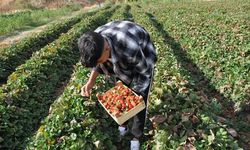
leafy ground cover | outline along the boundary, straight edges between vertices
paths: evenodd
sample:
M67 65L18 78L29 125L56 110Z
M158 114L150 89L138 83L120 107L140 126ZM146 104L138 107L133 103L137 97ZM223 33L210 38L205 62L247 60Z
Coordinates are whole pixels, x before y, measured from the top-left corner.
M92 17L86 17L69 31L54 42L39 51L30 59L24 64L18 67L14 73L9 78L6 85L2 86L0 90L0 109L1 121L0 119L1 129L0 133L3 139L1 142L4 148L17 148L25 145L26 140L32 133L36 129L39 122L48 112L48 107L51 103L51 99L56 96L58 87L72 72L73 66L77 61L79 57L76 44L77 38L81 36L85 32L98 26L106 22L106 19L110 16L114 8L111 10L101 11Z
M144 12L158 32L162 33L163 39L168 48L158 48L165 51L170 49L169 53L159 52L159 55L164 57L164 61L157 66L163 68L159 70L160 76L156 78L155 84L160 86L154 89L156 94L161 94L164 96L157 99L153 93L153 98L158 101L152 105L165 102L155 110L163 110L167 121L159 135L163 135L162 139L171 141L171 143L164 145L162 141L157 144L163 144L164 148L170 148L169 146L179 145L179 147L194 147L202 149L223 149L225 148L238 149L237 139L242 147L247 148L249 144L249 119L246 117L249 111L249 66L249 57L248 42L249 36L248 27L245 26L245 22L249 21L244 13L246 11L246 2L242 1L238 7L233 7L236 3L226 3L214 2L209 5L206 3L168 3L158 4L153 7L144 6ZM233 33L230 29L236 26L241 26L243 30L238 30L239 33ZM223 42L220 38L221 34L227 37ZM216 74L216 70L220 70L221 74ZM241 42L239 42L240 38L235 37L242 36ZM240 84L233 84L243 82L244 85ZM156 44L160 36L157 36ZM176 122L171 122L173 118ZM203 136L198 136L202 132ZM182 132L182 136L177 134ZM150 110L155 111L154 107ZM156 81L162 81L160 84ZM165 108L159 109L165 105ZM157 139L161 136L155 136ZM174 137L178 139L171 140ZM230 84L234 86L226 86ZM231 16L232 12L235 15ZM161 71L165 68L164 72Z
M188 2L178 1L151 3L129 3L129 5L123 5L115 11L111 9L96 14L92 17L84 18L82 22L61 37L55 42L37 52L32 58L22 65L10 76L7 85L0 88L0 110L1 114L0 127L0 143L9 142L3 147L9 149L8 145L21 146L24 141L20 140L25 135L25 149L32 149L129 149L129 141L133 137L129 134L120 142L117 129L118 125L108 115L97 101L96 93L105 91L113 86L102 77L99 78L90 98L82 97L80 93L81 86L87 81L90 71L77 63L79 58L76 46L75 39L83 33L111 20L123 19L132 20L146 28L149 32L157 50L158 58L148 112L148 117L145 129L145 136L142 140L142 149L164 150L169 149L222 149L248 149L250 144L249 133L250 129L249 108L249 42L249 8L247 1ZM61 81L68 85L60 91L64 94L55 93L57 84L62 87ZM69 83L63 76L72 74ZM24 126L33 126L31 130ZM25 130L29 135L24 134ZM16 135L18 140L14 140Z
M10 46L6 48L1 48L0 51L0 83L5 82L8 76L14 71L17 66L22 64L23 63L29 58L31 57L33 52L35 52L39 50L43 47L47 45L51 42L58 38L61 34L66 32L70 29L83 18L94 13L95 12L84 12L86 13L81 13L78 15L74 17L55 23L54 23L48 27L43 32L36 34L33 36L25 38L19 42Z
M222 2L202 3L198 3L200 7L193 7L192 3L188 3L178 6L178 11L174 11L174 3L170 6L164 5L164 9L163 14L155 13L155 16L162 27L158 27L167 32L168 36L171 37L176 38L182 46L181 48L186 51L186 56L195 64L199 67L206 77L210 79L213 86L228 99L229 99L235 103L234 107L238 111L242 110L243 105L249 104L250 93L249 82L249 42L250 38L249 33L250 29L247 25L249 22L249 9L247 9L249 5L246 1L239 1L237 2L230 2L226 3ZM159 9L156 6L155 10Z
M148 134L151 135L152 140L146 141L145 146L154 149L172 149L185 148L183 147L206 149L217 147L217 148L221 147L222 148L230 145L232 147L237 147L237 143L233 142L234 140L228 136L227 131L212 121L213 107L206 105L206 106L211 109L208 114L206 108L201 106L204 102L203 95L199 95L201 91L194 91L188 88L187 86L189 82L186 75L181 74L180 69L174 56L171 49L171 46L166 44L163 32L155 28L154 24L151 20L152 17L138 7L134 9L135 11L133 16L138 16L135 21L142 24L150 31L151 35L155 42L155 45L158 50L159 55L159 60L156 69L155 79L153 91L151 96L151 100L149 112L149 116L153 123L153 127ZM155 121L157 116L161 118L159 122ZM213 124L212 128L208 125ZM219 136L223 133L223 137ZM214 139L218 140L215 143ZM206 122L202 120L206 120Z
M119 142L118 137L117 124L111 119L107 113L98 102L96 97L94 95L98 92L104 91L111 87L111 85L104 81L104 78L99 78L97 82L98 88L94 90L92 96L89 98L83 98L80 94L81 85L85 84L88 78L86 75L89 75L89 69L85 68L78 63L75 68L74 74L72 75L71 80L65 89L63 93L51 106L50 113L42 123L35 136L31 138L30 142L27 147L27 149L41 148L48 149L48 148L57 149L55 148L63 149L67 148L72 149L118 149L123 148ZM108 21L128 18L131 16L128 12L129 6L126 5L119 9L115 11L114 15Z

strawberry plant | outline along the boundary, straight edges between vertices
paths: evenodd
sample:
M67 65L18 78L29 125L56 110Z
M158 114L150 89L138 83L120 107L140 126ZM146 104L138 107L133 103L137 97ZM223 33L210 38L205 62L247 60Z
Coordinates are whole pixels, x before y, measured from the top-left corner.
M115 125L117 128L117 125L109 116L98 102L97 96L92 96L98 93L103 92L111 87L104 81L103 77L98 78L97 81L98 89L94 89L91 98L82 97L80 94L81 87L85 84L88 78L89 70L85 68L79 63L75 66L75 70L71 77L71 79L68 84L63 93L51 106L49 115L42 121L40 126L35 135L30 139L26 149L46 149L50 148L55 149L65 149L69 148L76 149L117 149L118 131L114 131ZM116 10L110 20L120 19L127 17L120 14L125 14L124 6L120 9Z
M219 1L203 2L184 1L180 2L175 1L139 2L132 2L127 5L121 5L122 7L114 12L112 8L87 17L58 39L39 51L34 53L30 60L19 66L13 74L9 76L7 84L0 88L0 140L1 148L8 149L35 149L128 149L131 135L126 135L122 141L118 141L117 123L110 117L108 113L118 116L123 115L123 111L130 111L142 100L128 94L132 92L123 88L115 88L109 92L95 96L98 93L102 93L113 87L101 76L97 81L90 98L82 97L80 93L82 85L86 83L90 72L78 63L75 67L69 83L68 78L73 71L73 67L79 58L75 40L83 33L109 21L127 19L132 20L141 25L148 31L157 51L158 60L156 66L154 79L149 101L148 114L146 122L145 135L141 142L142 149L247 149L250 140L248 107L249 101L249 31L249 21L247 15L250 9L246 0L223 2ZM62 86L61 82L67 83L66 87L59 92L55 89ZM98 100L108 109L109 113L104 110Z
M153 135L152 139L144 143L145 147L150 147L153 149L179 149L187 147L192 148L201 148L206 149L215 148L240 148L237 142L227 131L223 137L219 136L215 137L216 133L224 128L220 124L216 124L214 118L220 106L217 106L215 102L214 105L210 105L209 100L202 90L194 90L189 86L197 84L191 79L189 70L183 69L180 65L173 52L179 46L177 42L172 45L168 44L166 37L168 36L155 17L143 8L150 8L150 12L152 12L162 19L164 14L160 11L169 11L169 9L160 9L156 7L152 7L144 6L141 10L139 6L134 6L132 9L134 20L145 27L150 33L151 37L154 41L158 54L159 60L156 69L155 80L151 97L150 109L149 110L153 126L147 135ZM199 115L201 113L206 113L207 122L203 122ZM161 120L157 120L155 116L161 116ZM180 9L180 11L183 15L185 11ZM223 124L226 126L231 124ZM174 41L172 39L168 41ZM218 138L215 141L214 138ZM176 12L175 8L173 11Z
M49 114L42 122L34 137L30 138L26 149L64 149L68 148L77 149L116 149L115 142L117 138L117 133L112 130L107 130L110 125L114 123L108 116L98 103L95 95L90 98L83 98L80 94L81 87L87 80L86 74L88 74L89 70L85 68L79 63L75 66L75 72L72 76L72 78L68 85L65 89L63 94L51 105ZM101 80L96 83L98 84Z
M55 98L56 90L61 83L72 71L73 66L79 57L76 45L76 39L88 30L93 29L106 22L114 8L111 10L103 10L92 17L85 18L67 33L51 44L47 46L38 52L29 60L18 68L16 70L9 78L6 85L2 86L0 91L1 117L0 123L2 128L0 132L3 139L3 147L10 148L20 147L25 145L25 139L30 136L46 113L47 113L47 109L53 98Z

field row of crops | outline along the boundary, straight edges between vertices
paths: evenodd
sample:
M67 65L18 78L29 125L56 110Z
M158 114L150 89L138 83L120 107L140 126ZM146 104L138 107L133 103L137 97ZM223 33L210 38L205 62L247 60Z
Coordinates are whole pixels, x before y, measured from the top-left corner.
M15 65L11 70L17 69L9 76L10 72L5 74L8 79L7 83L0 88L0 148L11 149L123 149L129 149L129 142L132 136L128 135L120 142L118 136L117 125L98 103L95 94L99 92L103 92L113 86L100 77L98 80L90 98L83 98L80 94L81 87L87 80L90 72L79 63L79 53L77 47L77 39L85 32L91 30L109 21L118 20L131 20L143 26L149 32L157 50L158 59L150 101L147 124L145 130L145 136L141 144L143 149L222 149L240 149L247 146L248 138L245 133L249 132L249 122L243 114L247 109L249 98L249 42L249 33L244 32L250 28L244 24L249 22L244 14L248 6L243 0L238 7L232 7L237 3L229 2L225 4L220 2L203 3L183 2L160 2L155 4L143 3L130 3L130 5L117 5L103 9L97 12L84 14L82 18L68 27L69 31L61 35L58 39L44 47L45 43L35 50L30 46L29 56L17 57L20 53L14 51L10 48L9 56L13 56L10 63L8 59L2 60L2 67ZM25 49L20 48L20 52L25 52Z
M160 5L165 9L161 13L154 13L158 23L161 24L157 27L165 31L165 37L170 39L166 39L168 44L172 44L175 49L183 49L183 52L178 52L180 53L192 61L201 71L207 79L197 78L195 82L199 82L202 80L211 80L205 83L211 82L211 84L218 92L223 94L226 99L222 100L229 102L230 100L235 103L235 108L238 112L245 105L249 104L250 96L249 72L250 70L249 63L250 58L249 54L250 28L248 25L249 21L247 17L249 13L249 9L241 9L248 5L246 1L242 1L242 3L235 3L229 2L227 5L222 2L212 3L210 5L200 4L198 8L193 8L193 6L183 7L179 5L178 8L181 7L178 11L173 10L176 6L173 4L169 7L166 5ZM154 7L151 7L149 11L153 12L159 9L158 5ZM182 62L187 61L182 57L178 57L178 61ZM178 40L178 43L173 41L171 37ZM231 6L235 4L238 4L236 8ZM177 55L178 51L172 51ZM202 81L201 84L205 85ZM188 66L192 69L192 66Z
M106 22L106 20L112 13L113 9L105 12L101 11L92 17L89 16L85 18L80 22L74 26L71 30L64 34L57 40L37 52L27 61L22 65L17 68L15 72L10 75L6 85L0 88L1 116L1 135L5 135L4 146L13 147L24 144L25 137L30 136L35 129L39 122L47 113L50 105L55 97L59 86L69 77L73 70L73 65L77 62L79 57L76 45L77 38L81 36L85 32L91 29L93 29Z
M0 81L4 82L9 75L14 71L17 66L23 64L28 58L32 56L32 54L56 39L63 33L67 32L72 26L81 21L82 18L84 18L89 15L91 15L95 12L91 12L87 13L82 13L76 16L51 25L45 29L46 30L42 32L30 37L28 37L22 40L16 44L14 44L6 48L4 48L0 49Z
M221 147L222 148L229 147L236 150L237 144L231 140L239 139L240 143L246 147L249 143L249 119L246 117L249 111L249 93L250 87L249 68L249 31L249 27L245 24L250 24L245 13L247 6L246 0L241 2L237 7L233 7L236 3L231 2L226 4L222 2L206 3L168 3L164 3L150 6L146 5L143 6L146 15L158 32L162 33L164 42L168 48L158 48L165 51L169 48L170 52L163 55L164 52L160 51L159 55L164 57L164 61L158 64L160 76L156 76L155 83L160 85L154 88L155 92L160 100L152 104L161 103L167 100L163 109L156 108L156 115L160 110L164 110L167 119L175 119L174 123L170 121L166 126L165 131L171 131L171 133L165 132L165 138L173 138L177 127L182 134L176 137L177 144L178 146L183 138L186 144L190 145L190 138L192 138L191 142L195 147L204 149ZM166 144L167 148L170 144L173 147L174 143ZM201 130L203 135L199 137ZM220 39L223 34L224 40ZM220 74L216 74L219 69ZM235 15L231 16L232 12ZM152 98L157 100L157 97ZM200 7L193 7L197 5ZM182 120L189 119L185 121Z
M77 63L74 73L71 78L71 80L65 89L62 95L53 103L51 107L51 111L49 115L43 122L36 134L31 140L26 149L41 148L46 149L50 148L54 149L55 148L63 149L67 148L72 149L117 149L118 132L113 130L116 126L116 124L101 107L97 102L97 98L94 96L90 98L84 98L80 95L80 91L81 87L87 80L87 74L89 74L89 69L84 68L80 63ZM127 6L123 6L115 11L109 21L122 19L131 17L127 11L130 8ZM104 91L109 87L103 80L101 77L97 82L99 88L94 91L93 95L97 92Z
M190 72L189 68L184 68L177 58L186 56L179 52L178 44L174 39L166 38L169 37L163 29L159 29L158 19L152 14L144 8L139 11L141 7L133 8L138 12L134 15L135 21L145 26L148 31L150 31L151 35L155 42L155 45L158 50L158 54L159 60L157 65L153 93L151 97L150 114L151 117L161 114L164 119L166 120L164 124L157 124L154 130L155 135L153 137L152 141L147 144L153 146L153 148L168 149L174 149L187 147L192 148L206 149L217 148L222 149L227 147L233 149L238 148L238 144L234 139L227 131L234 130L230 128L230 124L222 124L218 122L218 118L221 113L221 106L215 99L211 99L207 96L207 92L205 91L196 84L190 76L193 72ZM159 19L163 18L166 14L162 13L162 9L156 8L153 12L158 15ZM190 84L197 88L193 89ZM188 62L187 61L188 65L193 65ZM178 12L175 8L173 11ZM167 6L163 7L167 9Z

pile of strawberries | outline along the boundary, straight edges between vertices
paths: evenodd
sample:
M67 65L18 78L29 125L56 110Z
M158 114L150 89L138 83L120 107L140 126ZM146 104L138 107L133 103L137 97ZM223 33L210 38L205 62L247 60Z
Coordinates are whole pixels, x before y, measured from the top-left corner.
M143 101L143 100L142 96L138 96L130 89L122 84L119 84L105 93L103 94L97 94L98 99L108 111L110 114L116 117L122 116L120 115L124 113L125 113L132 109L136 106Z

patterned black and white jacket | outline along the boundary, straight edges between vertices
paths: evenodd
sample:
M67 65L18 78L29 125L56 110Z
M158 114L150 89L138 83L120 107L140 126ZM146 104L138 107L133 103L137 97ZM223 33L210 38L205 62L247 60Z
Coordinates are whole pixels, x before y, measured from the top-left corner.
M154 68L155 64L157 60L156 51L154 46L150 39L149 33L141 26L133 22L127 21L114 21L106 24L97 28L94 32L100 33L108 42L111 47L111 53L109 61L95 67L93 69L101 73L109 74L114 75L122 81L136 92L143 95L145 91L149 85L152 72Z

